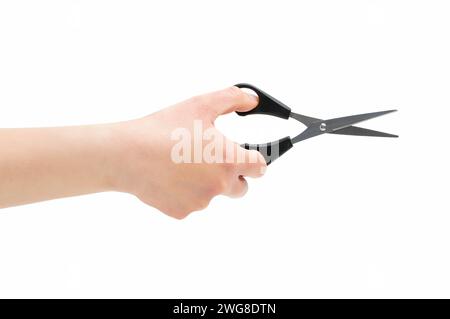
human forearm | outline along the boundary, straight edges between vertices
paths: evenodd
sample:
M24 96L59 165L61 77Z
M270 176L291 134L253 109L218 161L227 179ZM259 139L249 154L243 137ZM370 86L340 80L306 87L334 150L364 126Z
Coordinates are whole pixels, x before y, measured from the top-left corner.
M0 208L57 198L112 190L133 194L146 203L176 218L184 218L191 212L205 208L213 197L221 194L233 197L243 196L247 190L247 183L244 176L257 177L262 175L266 167L264 159L257 151L246 150L222 135L214 126L214 120L220 115L235 111L247 111L257 106L257 98L242 91L235 86L223 90L195 97L139 119L113 124L56 128L0 129ZM173 140L174 132L182 132L188 138L196 135L195 123L201 123L202 128L199 153L196 161L179 161L173 157L174 145L180 143ZM203 160L203 147L209 147L208 160ZM194 145L191 140L185 151L190 154ZM204 137L203 132L214 139Z
M115 154L120 152L114 138L114 125L93 125L72 127L50 128L0 129L0 207L12 206L50 199L111 190Z

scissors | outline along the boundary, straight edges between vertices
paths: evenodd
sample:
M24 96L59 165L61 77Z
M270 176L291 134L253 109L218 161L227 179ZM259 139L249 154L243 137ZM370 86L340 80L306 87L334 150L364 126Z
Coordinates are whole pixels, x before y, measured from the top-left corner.
M249 150L258 150L263 156L268 165L292 148L294 144L307 139L327 133L334 134L362 136L391 137L399 137L397 135L376 131L354 126L354 124L397 111L398 110L391 110L361 114L324 120L307 116L292 112L290 108L265 92L250 84L244 83L236 84L237 87L249 89L255 92L259 98L259 103L255 108L247 112L236 112L238 115L243 116L254 114L260 114L273 116L285 119L292 118L305 125L306 129L293 138L289 136L283 138L272 142L261 144L250 144L246 143L241 146Z

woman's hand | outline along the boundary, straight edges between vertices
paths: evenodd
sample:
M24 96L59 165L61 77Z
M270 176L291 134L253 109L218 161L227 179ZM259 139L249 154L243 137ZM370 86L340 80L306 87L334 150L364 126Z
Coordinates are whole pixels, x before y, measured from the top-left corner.
M214 121L219 115L235 111L249 111L257 105L257 97L246 93L235 86L223 90L195 97L160 111L144 118L118 124L118 128L124 150L115 186L117 190L132 193L146 203L175 218L183 218L191 212L204 209L213 197L221 194L233 197L239 197L245 194L248 186L244 176L261 177L266 169L264 158L256 151L248 151L227 139L214 127ZM180 144L185 147L180 151ZM205 137L212 138L207 141Z
M175 218L183 218L191 212L205 208L214 196L222 194L232 197L243 196L247 190L247 183L243 176L258 177L264 173L266 166L264 159L257 151L248 151L225 138L214 126L214 121L219 115L235 111L249 111L257 105L257 98L244 92L236 87L231 87L224 90L195 97L140 119L113 124L55 128L0 129L0 207L4 207L63 197L106 191L119 191L134 194L144 202Z

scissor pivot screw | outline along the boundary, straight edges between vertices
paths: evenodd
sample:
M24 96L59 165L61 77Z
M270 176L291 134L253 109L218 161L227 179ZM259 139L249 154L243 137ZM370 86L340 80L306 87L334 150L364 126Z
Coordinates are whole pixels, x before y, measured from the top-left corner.
M320 131L326 131L326 123L321 123L319 127Z

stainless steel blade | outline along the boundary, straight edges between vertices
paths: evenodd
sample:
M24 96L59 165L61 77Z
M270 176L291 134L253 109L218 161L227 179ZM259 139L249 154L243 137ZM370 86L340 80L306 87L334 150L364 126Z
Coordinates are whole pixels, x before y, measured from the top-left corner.
M368 129L354 126L351 126L331 132L331 134L349 135L360 136L364 136L383 137L391 137L395 138L399 136L397 135L391 134Z
M346 133L345 129L355 124L396 111L396 110L385 111L361 114L351 116L336 118L324 121L320 120L308 124L307 129L292 139L292 143L296 143L325 133L360 135L371 134L368 136L398 137L391 134L367 130L368 129L356 128L351 128ZM314 119L294 114L297 116L291 116L303 122L308 122Z
M345 128L364 121L397 111L395 110L386 110L388 111L375 112L371 113L361 114L344 117L336 118L324 121L320 123L321 129L327 133L329 133Z

